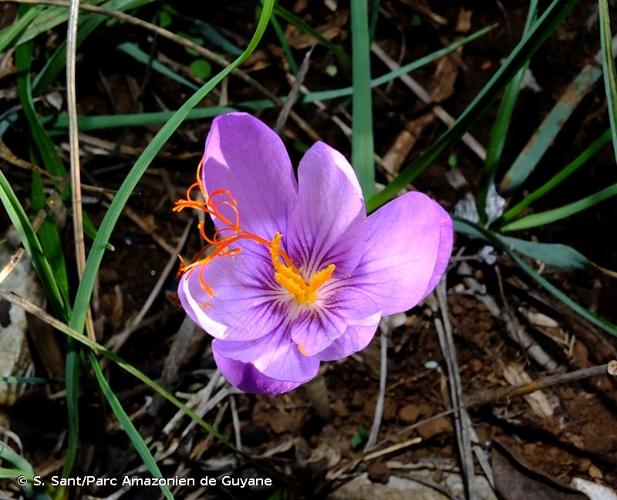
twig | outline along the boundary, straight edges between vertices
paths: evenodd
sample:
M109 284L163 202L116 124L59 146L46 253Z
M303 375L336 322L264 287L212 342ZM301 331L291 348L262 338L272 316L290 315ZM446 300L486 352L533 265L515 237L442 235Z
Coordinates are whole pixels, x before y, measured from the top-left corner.
M389 336L392 330L391 324L387 318L383 318L380 322L381 335L380 338L380 374L379 393L377 398L375 412L371 429L365 448L365 451L374 446L377 442L383 414L385 395L387 380L387 349Z
M118 352L129 338L132 333L137 330L159 294L164 284L177 261L177 256L185 244L192 225L192 219L187 224L179 241L176 247L172 250L172 254L151 291L146 301L135 318L131 322L124 330L110 339L106 346L114 352Z
M438 334L441 347L447 366L452 406L462 408L464 401L460 373L449 316L446 293L446 283L445 276L437 286L436 293L442 317L441 321L436 317L435 324ZM455 412L455 426L461 460L463 476L467 497L473 500L476 496L474 481L474 466L469 428L466 424L471 420L464 418L466 411L461 409Z
M83 221L81 187L81 177L79 151L79 141L76 92L76 58L77 30L80 2L79 0L71 0L69 8L66 49L66 63L67 107L69 118L69 142L71 189L72 201L75 254L78 276L81 280L86 264L85 243L83 227ZM88 307L86 318L86 330L88 337L93 341L97 341L90 307Z
M232 416L232 422L234 430L235 442L237 449L241 451L242 449L242 444L240 428L240 423L238 415L235 397L232 394L229 398L230 402L230 408Z
M305 54L305 55L295 79L292 84L291 90L286 101L281 110L275 124L274 130L278 133L283 129L291 111L298 98L304 80L309 68L310 59L314 46Z
M419 443L423 441L421 437L416 437L410 439L383 449L381 450L366 454L363 458L363 461L370 461L384 456L388 454L393 453L400 450Z
M430 105L434 104L430 96L420 84L410 76L406 74L400 76L401 81L415 93L417 97L425 103ZM486 157L486 150L470 133L466 133L462 136L462 140L469 148L480 160L484 161ZM384 50L377 44L373 42L371 49L374 54L391 70L399 69L400 65L386 54ZM456 120L440 105L433 105L432 109L435 115L445 124L450 128Z

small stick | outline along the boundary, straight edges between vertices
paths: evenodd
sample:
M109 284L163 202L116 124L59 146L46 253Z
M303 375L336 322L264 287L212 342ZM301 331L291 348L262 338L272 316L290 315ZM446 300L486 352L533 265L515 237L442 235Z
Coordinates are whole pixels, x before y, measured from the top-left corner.
M283 129L291 111L298 98L304 80L308 71L310 59L314 46L305 54L305 55L298 72L297 76L293 82L288 98L282 108L276 121L274 129L278 134Z
M370 461L388 454L393 453L400 450L419 443L424 440L420 437L415 437L400 443L398 443L387 448L367 454L363 457L363 461Z
M441 320L435 318L435 325L437 330L442 351L447 364L450 395L452 406L461 408L464 403L460 371L455 348L446 295L446 280L445 275L437 286L436 293L441 314ZM474 469L470 432L467 424L471 424L471 419L465 418L466 410L462 409L454 413L455 425L466 493L470 499L476 499Z
M387 355L388 339L392 329L391 325L387 318L383 318L380 323L381 334L380 339L380 375L379 392L376 404L374 417L371 429L365 448L367 450L374 446L377 442L384 409L385 395L387 380Z
M242 447L241 432L240 425L235 398L233 395L229 395L230 404L230 408L232 416L232 422L234 430L235 442L237 449L241 451Z

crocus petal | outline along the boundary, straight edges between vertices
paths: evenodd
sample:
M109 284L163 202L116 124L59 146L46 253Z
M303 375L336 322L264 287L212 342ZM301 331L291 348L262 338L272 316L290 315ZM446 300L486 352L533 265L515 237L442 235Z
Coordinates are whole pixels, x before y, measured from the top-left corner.
M351 326L325 350L316 355L322 361L332 361L344 358L356 352L363 350L372 340L376 332L381 315L377 313L368 320L366 325Z
M351 272L359 260L363 241L362 230L366 217L362 192L352 167L339 152L321 142L317 142L305 154L300 163L298 171L298 201L290 220L286 243L290 256L310 275L326 265L334 263L337 267L335 273L339 275Z
M301 353L306 356L312 356L324 350L343 334L347 326L344 319L338 316L334 310L330 311L324 309L320 310L307 310L300 314L291 324L291 338L298 346Z
M287 382L274 379L266 376L260 372L251 364L233 360L223 357L215 351L213 353L216 364L223 375L231 384L246 392L268 395L276 395L289 392L303 384L296 382Z
M214 121L206 141L203 169L204 181L209 194L221 188L228 190L237 201L241 228L266 239L271 239L276 232L285 232L287 219L295 204L297 193L297 186L289 157L283 144L278 135L261 121L245 113L230 113L217 117ZM221 207L222 213L234 221L236 215L227 207Z
M255 246L253 242L246 242L240 253L232 256L222 256L209 263L203 271L206 282L214 291L214 297L207 294L200 281L200 267L184 274L181 279L178 290L179 297L183 307L192 320L214 337L232 340L250 340L266 335L282 323L287 313L279 299L281 293L274 290L271 265L267 259L266 250L257 248L251 253L246 246L250 244Z
M212 346L213 351L219 355L232 360L250 363L262 374L273 379L289 382L305 383L316 376L319 366L319 360L314 357L305 356L300 353L296 344L291 340L289 332L285 326L281 326L280 328L261 338L249 341L240 341L214 340Z
M452 220L441 206L425 195L418 192L410 192L392 201L369 217L367 227L368 236L363 257L348 283L348 285L378 305L384 315L392 314L408 310L417 304L435 287L445 270L452 250L453 236Z

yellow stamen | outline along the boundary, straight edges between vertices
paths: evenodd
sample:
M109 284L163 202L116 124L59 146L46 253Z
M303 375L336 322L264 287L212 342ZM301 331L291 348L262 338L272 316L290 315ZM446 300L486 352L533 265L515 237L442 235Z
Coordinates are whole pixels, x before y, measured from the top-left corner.
M280 248L282 236L280 233L276 233L270 245L270 252L271 258L275 271L275 280L279 284L298 302L302 304L313 304L317 299L317 292L319 288L331 278L335 268L334 264L329 265L312 276L311 280L306 280L302 274L293 263L289 257Z

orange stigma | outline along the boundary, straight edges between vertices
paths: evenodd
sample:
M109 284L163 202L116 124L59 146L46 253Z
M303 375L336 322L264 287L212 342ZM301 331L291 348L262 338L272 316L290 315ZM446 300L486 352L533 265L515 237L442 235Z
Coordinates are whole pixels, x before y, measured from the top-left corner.
M235 243L241 240L251 240L268 248L270 245L270 241L241 229L237 200L227 189L218 189L208 194L204 185L202 177L203 163L202 158L197 169L196 180L187 190L185 199L178 200L173 208L174 213L188 208L197 210L207 214L221 222L220 227L211 237L206 234L204 222L199 222L198 229L201 237L210 245L203 248L196 256L190 264L186 264L180 256L181 265L178 273L193 272L195 268L200 267L199 276L200 283L204 291L210 296L214 296L214 289L205 281L204 271L206 266L217 257L235 255L240 252L240 248L229 248ZM232 213L230 218L221 212L226 206ZM198 189L202 200L193 198L193 192Z

